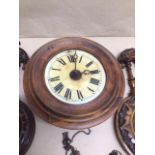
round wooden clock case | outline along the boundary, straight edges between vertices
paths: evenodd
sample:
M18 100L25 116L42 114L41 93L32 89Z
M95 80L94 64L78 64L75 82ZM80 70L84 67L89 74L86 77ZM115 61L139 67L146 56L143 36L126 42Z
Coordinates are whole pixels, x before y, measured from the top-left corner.
M110 117L116 111L123 96L124 90L124 78L119 64L113 55L105 48L99 44L90 40L82 38L76 37L65 37L67 38L58 39L50 42L46 44L37 50L31 58L26 66L24 77L24 88L26 96L33 110L43 119L49 123L59 127L71 129L80 129L89 128L97 125L101 123ZM59 67L61 68L52 68L53 66Z

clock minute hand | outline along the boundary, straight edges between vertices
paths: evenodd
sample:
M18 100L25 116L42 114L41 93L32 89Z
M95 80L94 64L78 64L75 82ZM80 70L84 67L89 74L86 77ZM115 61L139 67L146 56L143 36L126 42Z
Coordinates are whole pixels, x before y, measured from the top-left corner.
M75 72L77 68L77 61L78 55L77 57L76 50L74 56L75 68Z

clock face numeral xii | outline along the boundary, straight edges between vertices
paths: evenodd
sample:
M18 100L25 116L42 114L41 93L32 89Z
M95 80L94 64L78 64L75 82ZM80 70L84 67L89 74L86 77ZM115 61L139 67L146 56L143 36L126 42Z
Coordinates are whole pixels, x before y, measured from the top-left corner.
M73 55L71 55L67 56L67 57L70 63L74 63L75 61L75 59Z

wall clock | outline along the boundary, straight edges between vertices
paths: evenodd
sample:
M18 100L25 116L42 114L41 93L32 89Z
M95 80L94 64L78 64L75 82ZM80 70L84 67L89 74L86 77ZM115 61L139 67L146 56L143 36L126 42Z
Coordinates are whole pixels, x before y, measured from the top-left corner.
M124 78L119 64L113 55L105 48L97 43L87 39L76 37L65 37L67 38L58 39L50 42L46 44L37 50L31 58L26 66L24 77L24 88L26 96L32 108L41 118L50 123L56 126L64 128L73 129L82 129L91 127L97 125L101 123L111 116L116 111L123 96L124 90Z

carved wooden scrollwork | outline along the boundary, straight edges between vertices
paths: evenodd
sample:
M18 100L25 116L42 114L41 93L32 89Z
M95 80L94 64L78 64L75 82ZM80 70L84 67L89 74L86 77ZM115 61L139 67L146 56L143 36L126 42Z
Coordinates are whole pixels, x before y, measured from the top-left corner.
M22 67L23 71L25 68L25 64L28 62L29 58L28 54L26 52L23 48L19 48L19 67L23 66ZM20 42L19 43L20 45Z
M21 155L25 155L25 154L29 148L32 142L34 136L35 130L35 122L34 117L32 113L28 107L21 101L19 101L19 154Z
M118 60L120 63L122 67L122 68L126 68L128 76L128 82L130 87L130 91L131 90L129 95L135 95L135 79L133 75L131 65L132 67L132 63L135 63L135 49L133 48L129 48L131 49L127 49L122 52L119 57Z
M129 155L134 155L135 153L135 79L132 72L132 64L135 63L135 49L131 48L131 49L124 50L120 55L118 59L118 60L121 64L122 68L126 68L128 77L128 83L130 87L130 91L129 96L124 99L123 100L121 105L116 114L115 119L115 125L117 136L121 144L125 149Z
M35 122L33 114L27 105L21 101L19 101L19 154L21 155L25 155L25 154L28 150L33 140L35 131ZM23 71L25 69L25 65L27 62L29 58L27 54L24 49L20 48L19 49L19 69L22 66Z

